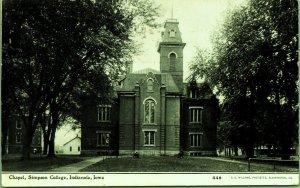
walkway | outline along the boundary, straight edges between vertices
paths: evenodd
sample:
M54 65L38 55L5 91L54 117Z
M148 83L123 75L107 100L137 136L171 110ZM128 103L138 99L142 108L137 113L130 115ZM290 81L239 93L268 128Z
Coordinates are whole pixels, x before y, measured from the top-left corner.
M204 158L214 160L228 162L236 163L241 164L247 164L249 163L245 161L245 162L232 159L227 159L219 157L201 157Z
M103 160L103 157L92 157L94 158L89 158L85 160L81 161L77 163L75 163L60 167L51 170L48 172L78 172L82 169L87 167L88 166L92 165L98 162Z

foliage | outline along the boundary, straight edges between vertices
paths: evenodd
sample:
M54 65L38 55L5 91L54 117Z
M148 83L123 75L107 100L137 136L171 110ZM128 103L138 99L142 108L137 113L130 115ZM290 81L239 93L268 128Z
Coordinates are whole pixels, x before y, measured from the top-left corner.
M214 40L214 49L210 56L200 51L194 66L196 76L204 77L215 86L219 94L224 96L223 118L229 120L235 129L231 129L238 138L238 144L245 148L248 156L251 156L254 145L263 145L267 144L282 149L284 154L291 147L297 136L291 133L297 132L295 115L297 107L297 78L298 68L297 64L298 56L298 18L297 1L293 0L284 1L270 0L259 0L261 1L250 0L247 5L229 13L227 19ZM293 122L288 120L293 118Z
M76 109L79 95L84 91L93 91L98 92L99 97L107 96L111 89L112 82L117 79L118 75L124 73L126 67L136 49L132 37L138 24L142 23L150 26L154 26L154 16L157 12L150 2L145 3L145 0L128 1L122 0L113 0L109 1L103 0L46 0L36 1L14 0L4 2L3 31L3 81L9 92L6 99L13 101L13 108L17 110L25 125L24 158L29 158L29 149L32 137L37 125L48 110L48 125L42 123L49 128L42 128L53 133L52 140L54 142L56 128L64 115L70 115L70 109ZM146 14L145 7L150 13Z

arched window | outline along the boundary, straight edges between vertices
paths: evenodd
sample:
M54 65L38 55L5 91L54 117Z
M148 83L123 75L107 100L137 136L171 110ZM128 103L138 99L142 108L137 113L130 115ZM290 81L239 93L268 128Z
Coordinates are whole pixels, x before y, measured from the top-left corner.
M171 29L173 30L170 30L170 37L172 38L176 36L176 34L175 30Z
M175 67L176 57L175 53L171 53L169 57L170 59L170 70L173 71L175 70Z
M147 91L150 92L148 91L152 92L153 90L153 78L152 80L151 78L147 80Z
M155 115L155 101L152 99L147 99L145 102L145 123L154 123Z

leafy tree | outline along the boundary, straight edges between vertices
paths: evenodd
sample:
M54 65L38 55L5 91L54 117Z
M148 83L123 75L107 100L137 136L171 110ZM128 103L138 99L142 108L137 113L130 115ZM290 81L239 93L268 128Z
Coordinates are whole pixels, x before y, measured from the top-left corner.
M46 0L36 1L14 0L4 2L3 31L3 79L8 92L7 98L11 99L13 106L17 111L25 126L25 130L22 159L28 159L30 155L30 145L38 123L44 122L41 124L49 144L48 156L54 156L54 139L57 126L61 120L75 104L79 92L86 89L85 85L96 86L95 80L103 87L98 91L104 95L109 91L103 88L109 88L118 75L123 72L136 48L132 37L139 24L153 26L156 10L151 3L144 0L127 1L123 0L113 0L109 1L103 0ZM49 112L45 118L45 111Z
M250 0L247 5L233 11L229 13L227 19L214 40L214 51L206 59L201 51L193 68L197 68L194 75L204 77L214 85L219 93L224 97L225 109L226 115L238 132L236 134L239 138L238 143L242 145L246 151L247 158L253 156L253 149L254 145L265 144L271 145L282 150L282 154L289 154L290 148L297 137L292 133L296 132L296 121L289 121L289 119L294 119L297 107L297 80L298 68L297 64L298 56L298 13L296 0L281 1L275 0ZM282 158L288 158L287 155Z

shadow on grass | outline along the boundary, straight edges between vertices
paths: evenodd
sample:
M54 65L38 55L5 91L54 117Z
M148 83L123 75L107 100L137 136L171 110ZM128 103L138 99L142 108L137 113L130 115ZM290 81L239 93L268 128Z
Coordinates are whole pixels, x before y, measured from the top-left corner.
M2 171L8 171L12 172L27 171L33 172L35 171L40 172L45 171L45 172L55 168L82 161L85 159L79 156L61 156L63 155L53 158L49 158L45 156L35 156L31 157L31 159L27 161L21 161L19 157L15 157L11 158L9 157L2 159Z

